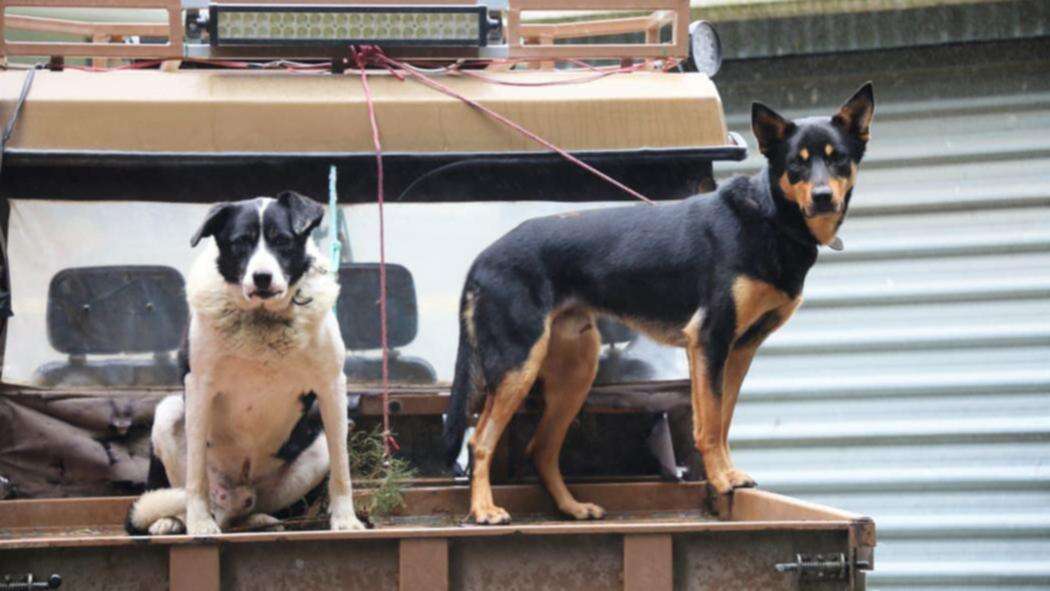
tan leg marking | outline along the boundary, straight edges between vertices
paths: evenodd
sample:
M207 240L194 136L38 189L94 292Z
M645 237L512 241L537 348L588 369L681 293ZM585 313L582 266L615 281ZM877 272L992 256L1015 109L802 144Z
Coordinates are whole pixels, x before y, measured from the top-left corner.
M720 395L712 390L711 382L702 345L699 341L699 317L695 317L685 329L691 381L694 419L694 435L697 447L702 455L708 482L720 494L726 494L737 486L754 482L746 474L734 472L727 444L729 423L739 390L739 384L730 387L728 382L736 380L731 367L732 347L723 369L723 391ZM732 287L732 294L736 317L734 341L767 312L790 301L787 295L767 283L742 275L737 278ZM740 373L740 382L748 367L738 362L736 371Z
M701 315L694 316L684 330L687 342L686 349L690 375L694 433L694 441L702 457L708 484L719 494L728 494L732 489L728 476L727 455L723 449L721 410L716 394L712 389L708 373L705 353L699 338Z
M476 307L476 299L473 292L468 292L465 297L465 301L461 315L466 331L468 342L475 347L477 342L474 318Z
M532 457L540 477L561 511L577 519L599 519L605 515L605 510L596 504L577 502L566 486L559 468L559 456L567 431L585 401L597 372L601 343L595 317L589 312L573 311L561 315L553 322L547 356L540 373L543 380L545 408L535 433L526 451Z
M735 338L738 338L760 318L768 312L793 301L787 294L766 282L743 275L739 275L732 285L732 294L736 318L736 331Z
M729 462L729 479L734 488L755 486L755 482L749 475L733 466L729 452L728 435L742 384L757 350L767 337L781 327L792 315L802 301L800 297L774 309L779 317L777 323L769 327L768 331L761 335L754 341L731 349L726 363L723 382L723 391L721 412L723 425L723 443ZM738 337L744 333L738 333Z
M507 373L494 393L490 394L474 435L471 439L473 447L473 469L471 487L471 515L479 525L509 523L510 517L507 511L494 504L490 480L490 466L492 457L504 430L530 390L546 357L551 327L551 318L547 317L543 333L533 346L525 362L518 368Z

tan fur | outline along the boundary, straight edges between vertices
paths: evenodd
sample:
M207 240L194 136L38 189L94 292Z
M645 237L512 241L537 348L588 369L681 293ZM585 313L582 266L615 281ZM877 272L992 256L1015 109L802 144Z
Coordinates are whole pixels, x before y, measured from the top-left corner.
M802 148L799 153L799 155L803 161L808 161L810 158L810 153L807 148Z
M734 303L736 318L736 338L740 336L765 313L786 304L791 300L787 294L767 283L744 275L739 275L732 285L732 295Z
M705 352L698 338L699 330L694 326L692 331L687 328L688 343L686 350L689 367L695 443L698 450L701 454L708 483L720 494L726 494L733 489L728 477L730 466L727 452L724 447L723 427L721 419L721 411L717 397L713 391L707 370Z
M718 492L725 495L735 487L753 485L751 478L733 467L728 448L728 431L739 390L757 346L742 349L737 354L732 349L723 372L721 393L714 391L706 363L705 351L699 339L701 315L697 313L683 331L688 343L686 347L690 371L695 443L702 456L708 482ZM732 293L737 320L734 340L740 336L766 313L793 301L785 294L767 283L741 275L733 284Z
M674 324L649 321L643 319L621 316L615 316L618 320L630 328L647 336L651 339L659 343L666 345L680 347L685 346L686 342L680 326Z
M803 180L794 184L790 183L787 173L783 173L779 180L779 185L786 198L797 204L804 213L812 207L812 198L811 194L812 188L812 184Z
M721 412L723 443L729 462L728 478L733 487L752 486L755 482L749 475L733 466L728 443L728 435L742 384L756 352L767 337L786 323L801 304L803 299L799 297L775 308L779 318L776 324L770 327L768 331L755 340L742 346L734 346L729 353L724 370ZM741 333L738 325L738 338ZM745 332L751 326L744 328Z
M509 522L509 513L494 504L490 481L491 460L504 430L530 390L546 357L553 315L549 315L545 320L543 333L533 346L525 362L518 368L507 373L495 391L489 395L485 410L472 437L474 463L471 487L471 514L478 524L495 524Z
M533 459L540 477L561 511L578 519L596 519L604 516L604 509L596 505L577 501L566 486L559 467L559 456L567 431L585 402L597 372L601 343L594 315L588 311L578 310L561 314L553 323L547 356L541 371L545 404L544 412L526 452Z
M841 177L831 177L829 184L833 192L833 202L838 206L844 204L847 193L852 189L855 184L857 175L857 165L851 162L851 172L850 176L845 178Z
M834 148L829 144L825 144L824 151L824 152L826 156L830 156L834 153Z
M805 217L805 222L814 238L821 244L828 244L834 239L842 219L842 213L826 214L810 218L809 214L812 210L812 183L802 181L791 185L786 172L780 178L778 183L786 198L797 204ZM846 191L839 191L835 189L836 179L832 178L831 184L833 189L833 200L840 209L845 197Z
M468 341L473 348L477 347L476 329L474 317L476 304L474 293L468 292L465 296L465 302L462 313L462 318L466 331Z

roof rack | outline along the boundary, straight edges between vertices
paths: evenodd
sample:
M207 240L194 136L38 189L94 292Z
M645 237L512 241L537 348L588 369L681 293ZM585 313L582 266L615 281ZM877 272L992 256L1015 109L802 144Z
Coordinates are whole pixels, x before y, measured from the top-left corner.
M304 0L5 0L0 11L0 57L23 56L172 60L187 59L315 58L324 59L344 57L352 44L377 44L393 57L442 60L465 58L502 60L613 59L687 58L689 41L689 0L428 0L414 4L391 0L327 0L321 3ZM467 19L472 38L451 40L446 36L429 39L411 38L407 28L397 30L399 38L370 39L324 28L332 36L311 32L309 28L293 30L292 37L270 38L230 38L229 32L242 30L217 26L219 15L237 19L322 18L330 19L367 14L406 20L412 15L448 14L453 12ZM152 9L166 12L166 22L103 22L76 20L55 9ZM11 33L17 30L23 38L34 33L57 33L82 39L62 41L13 39ZM620 36L615 42L593 43L595 37ZM624 42L621 36L640 33L640 42ZM662 41L661 31L670 26L670 40ZM572 41L590 37L586 44ZM306 31L302 39L294 31ZM547 11L557 11L553 20ZM262 34L273 35L268 27ZM50 10L54 16L40 14Z

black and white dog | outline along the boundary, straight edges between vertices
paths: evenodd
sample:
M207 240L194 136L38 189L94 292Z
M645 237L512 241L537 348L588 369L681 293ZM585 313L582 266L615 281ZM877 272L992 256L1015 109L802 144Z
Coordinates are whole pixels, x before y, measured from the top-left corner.
M191 312L184 399L168 398L158 408L151 441L173 488L145 494L129 512L128 526L156 533L177 533L184 518L186 532L193 535L215 534L236 519L255 526L273 522L268 514L291 505L322 481L330 463L329 496L331 530L363 529L354 512L347 448L346 379L343 373L345 349L333 309L340 287L308 235L323 219L324 207L298 193L288 193L214 206L190 242L193 247L206 237L212 237L190 271L187 292ZM304 429L305 413L315 400L319 408L325 437L318 436L319 429Z

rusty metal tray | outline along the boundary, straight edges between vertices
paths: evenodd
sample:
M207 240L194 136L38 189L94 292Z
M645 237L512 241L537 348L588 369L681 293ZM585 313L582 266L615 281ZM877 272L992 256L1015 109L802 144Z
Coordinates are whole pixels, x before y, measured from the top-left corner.
M407 490L405 509L364 532L297 531L225 534L205 539L185 536L128 537L121 528L131 497L0 501L0 575L33 573L38 579L58 572L69 589L152 589L195 590L230 589L625 589L649 591L679 589L864 589L864 570L872 565L876 529L869 518L755 489L737 491L728 506L719 507L723 520L703 510L711 504L703 483L626 482L574 485L574 495L606 506L610 516L603 521L573 522L559 518L543 488L533 485L495 486L496 501L509 509L517 520L509 526L481 527L460 523L470 500L467 486L418 487Z

